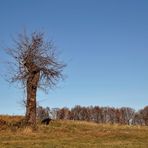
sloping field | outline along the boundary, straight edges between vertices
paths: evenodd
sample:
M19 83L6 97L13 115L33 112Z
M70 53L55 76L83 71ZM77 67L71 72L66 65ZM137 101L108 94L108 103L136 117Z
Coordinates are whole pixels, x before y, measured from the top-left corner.
M48 125L38 125L38 129L35 131L31 131L33 130L28 127L24 128L10 128L0 127L0 148L147 148L148 146L148 127L144 126L134 126L118 125L98 124L90 122L68 121L53 121ZM16 116L15 119L19 119Z

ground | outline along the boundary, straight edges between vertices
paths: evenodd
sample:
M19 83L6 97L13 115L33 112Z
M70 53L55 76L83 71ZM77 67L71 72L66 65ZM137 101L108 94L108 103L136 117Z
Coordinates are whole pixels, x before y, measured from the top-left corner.
M70 121L60 120L58 121L53 121L48 125L40 125L39 123L37 130L33 131L32 130L32 129L28 127L20 128L14 127L16 128L9 128L1 127L0 130L0 147L5 148L24 148L28 147L29 148L147 148L148 146L148 127L146 126L137 126L119 125L99 124L90 122L78 121ZM9 120L12 122L13 117L10 120L8 116L7 120ZM6 116L5 119L6 121Z

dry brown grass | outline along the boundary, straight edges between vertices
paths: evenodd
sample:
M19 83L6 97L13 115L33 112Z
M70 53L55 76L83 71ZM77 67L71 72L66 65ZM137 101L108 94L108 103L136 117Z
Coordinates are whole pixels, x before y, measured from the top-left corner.
M0 119L5 120L7 122L16 122L21 120L25 117L24 116L20 116L16 115L18 116L14 115L16 116L4 115L0 115Z
M13 131L8 128L4 130L0 131L0 147L5 148L17 148L15 147L24 148L28 147L31 148L42 148L40 147L47 148L82 148L84 147L89 148L115 148L147 148L148 144L148 127L144 126L135 126L121 125L99 124L94 123L90 122L74 121L66 121L62 120L60 121L55 121L51 122L48 126L44 125L38 125L38 129L36 131L32 131L32 129L28 127L20 128ZM18 119L18 117L14 118Z

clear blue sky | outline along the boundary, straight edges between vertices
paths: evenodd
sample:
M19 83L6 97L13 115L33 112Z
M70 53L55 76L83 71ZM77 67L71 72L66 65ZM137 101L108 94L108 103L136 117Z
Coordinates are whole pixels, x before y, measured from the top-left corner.
M15 36L25 28L30 32L36 30L40 30L46 32L46 36L50 39L54 40L57 47L60 53L60 57L67 65L64 72L67 77L64 81L58 83L58 87L53 90L50 90L48 95L38 91L38 100L41 106L58 107L72 107L78 104L84 106L88 106L93 105L118 107L127 106L134 108L137 110L147 105L148 105L148 0L23 0L0 0L0 61L5 61L7 57L2 50L3 47L12 47L11 36ZM24 96L21 90L16 87L16 85L10 85L0 76L0 114L21 114L25 112L20 103ZM5 70L4 66L0 64L1 73Z

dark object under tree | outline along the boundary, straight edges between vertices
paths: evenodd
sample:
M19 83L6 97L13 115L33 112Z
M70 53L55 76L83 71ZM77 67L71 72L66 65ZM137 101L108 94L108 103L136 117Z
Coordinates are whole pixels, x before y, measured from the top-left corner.
M48 118L45 118L40 122L43 124L44 124L48 125L50 121L51 123L52 119Z
M18 35L18 39L14 41L15 44L14 48L10 48L6 49L6 51L13 59L14 63L11 62L10 65L12 65L14 72L11 78L11 82L15 82L17 81L22 82L23 87L26 91L27 95L26 101L26 123L29 125L36 126L36 97L37 89L40 88L44 90L48 90L48 88L55 86L57 81L61 78L63 78L62 72L65 65L61 62L58 61L55 54L55 48L52 41L45 41L44 34L39 32L33 32L30 37L24 33Z

